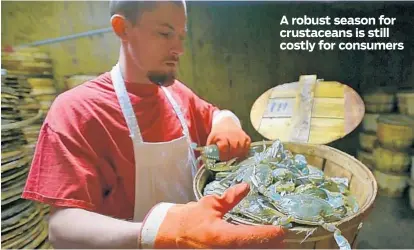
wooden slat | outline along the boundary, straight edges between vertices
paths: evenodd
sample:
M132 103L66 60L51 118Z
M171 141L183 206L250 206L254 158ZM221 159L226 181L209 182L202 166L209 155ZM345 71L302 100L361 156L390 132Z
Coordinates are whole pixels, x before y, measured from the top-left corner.
M325 144L329 142L333 139L338 139L342 137L344 133L344 120L340 119L320 118L311 118L311 125L312 123L309 139L313 144Z
M287 248L290 249L314 249L316 243L312 241L311 242L305 241L302 243L291 242L287 243Z
M311 155L303 154L306 158L308 164L314 167L318 168L322 170L324 166L325 160L326 159L313 155Z
M315 90L315 97L318 98L343 98L344 96L344 87L346 87L338 82L332 81L320 81Z
M359 206L362 206L364 203L365 205L366 200L369 195L373 195L370 193L372 192L367 185L363 183L357 178L352 178L351 180L349 189L352 194L356 194L356 198Z
M265 137L271 139L271 140L278 139L282 141L288 141L289 137L290 125L291 119L289 118L263 118L261 121L259 129L260 133ZM277 137L276 139L275 135L274 130L278 130Z
M312 118L335 118L344 119L344 99L342 98L314 98L314 101L312 111Z
M338 248L335 241L333 236L323 240L317 241L315 245L315 249L336 249Z
M316 144L323 144L327 143L330 138L341 138L343 134L344 128L343 124L343 120L338 119L320 118L311 118L311 129L309 137L309 140ZM282 141L289 141L289 135L291 120L288 118L262 118L259 129L260 133L265 137L271 140L278 139ZM274 131L277 130L278 132L276 138Z
M289 141L304 142L308 142L311 128L311 122L314 92L315 85L317 84L317 79L316 75L301 75L299 81L299 85L297 94L296 99L296 104L293 113L289 135Z
M330 160L327 160L325 164L324 171L325 175L331 177L344 177L349 179L347 180L350 180L352 176L352 173L346 169L345 169L339 165Z

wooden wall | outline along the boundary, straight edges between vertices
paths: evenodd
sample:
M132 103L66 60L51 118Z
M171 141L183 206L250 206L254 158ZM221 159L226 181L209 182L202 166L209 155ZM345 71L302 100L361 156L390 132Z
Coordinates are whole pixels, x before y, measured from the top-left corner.
M233 110L240 118L244 126L254 141L263 139L253 128L249 119L251 106L258 97L269 88L283 83L296 81L301 74L317 74L319 78L338 81L350 86L360 93L362 89L378 86L413 86L414 25L412 16L414 3L399 3L389 4L379 3L361 4L288 2L197 2L188 3L189 19L189 34L186 44L186 52L181 61L179 72L180 79L201 96L220 107ZM393 39L405 42L406 49L402 52L324 51L309 52L303 51L281 51L279 47L281 40L279 33L282 28L279 24L283 15L292 16L376 16L380 14L397 17L398 25L391 29ZM83 32L90 30L109 27L108 2L53 1L41 2L2 2L2 45L16 45ZM64 92L63 78L65 75L103 72L109 70L116 62L119 50L119 43L110 32L105 34L41 46L44 50L48 51L53 59L58 88ZM345 138L331 144L348 153L355 154L358 133L354 132Z

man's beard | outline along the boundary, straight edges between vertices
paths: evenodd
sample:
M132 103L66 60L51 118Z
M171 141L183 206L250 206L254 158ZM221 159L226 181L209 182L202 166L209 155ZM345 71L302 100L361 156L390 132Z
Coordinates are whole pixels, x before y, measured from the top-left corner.
M150 71L147 75L148 79L155 84L166 87L172 85L174 82L176 78L176 76L175 72L171 71L172 72L161 72Z

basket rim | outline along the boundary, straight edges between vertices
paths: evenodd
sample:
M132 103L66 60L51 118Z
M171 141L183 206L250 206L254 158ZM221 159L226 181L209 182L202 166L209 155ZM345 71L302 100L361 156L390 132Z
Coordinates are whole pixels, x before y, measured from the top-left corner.
M380 125L380 123L384 124L402 126L414 126L414 118L410 116L404 114L396 113L392 113L390 114L381 114L377 119L377 121Z
M378 185L374 175L368 167L359 160L353 156L347 153L340 150L327 145L319 144L304 143L300 142L284 141L283 144L295 145L299 145L307 147L317 147L328 150L331 150L338 154L342 154L350 159L358 165L368 176L367 180L370 184L372 188L372 193L366 200L362 207L359 207L358 212L350 216L344 218L338 221L331 223L337 226L346 225L357 218L362 217L373 208L374 202L377 196L378 192ZM193 182L193 191L198 202L203 196L201 192L197 187L197 181L202 174L207 170L203 164L197 171L194 177ZM320 227L321 226L307 225L302 225L288 230L290 231L299 232L309 230ZM264 140L262 141L257 141L251 143L250 147L266 144L266 145L271 144L275 141L271 140ZM248 223L251 225L262 225L257 223ZM246 221L241 218L240 218L243 222L247 222Z
M397 97L414 97L414 89L404 89L406 90L402 90L396 93Z

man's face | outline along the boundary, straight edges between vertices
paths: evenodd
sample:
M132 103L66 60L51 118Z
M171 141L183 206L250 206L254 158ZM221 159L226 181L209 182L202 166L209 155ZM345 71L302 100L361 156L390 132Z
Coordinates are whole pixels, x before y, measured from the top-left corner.
M129 54L138 70L144 73L152 82L163 85L171 84L175 80L179 57L183 52L183 41L186 34L186 16L184 6L169 2L158 2L156 7L143 13L135 26L132 27L127 40L126 48Z

